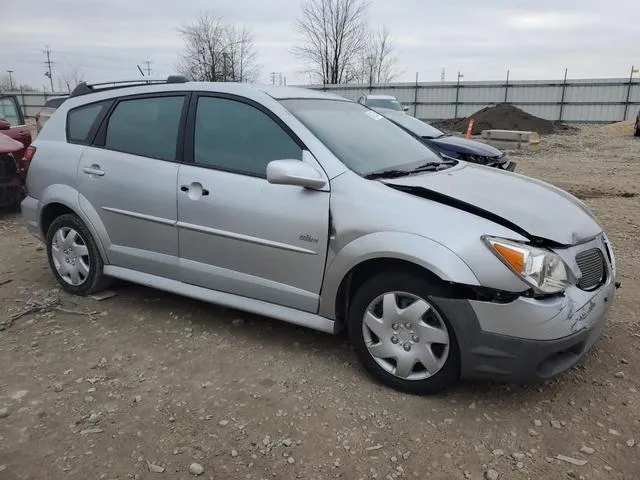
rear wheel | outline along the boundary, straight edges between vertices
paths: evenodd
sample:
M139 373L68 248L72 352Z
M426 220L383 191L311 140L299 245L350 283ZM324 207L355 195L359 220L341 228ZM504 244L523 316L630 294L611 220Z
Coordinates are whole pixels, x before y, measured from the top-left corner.
M75 214L65 214L56 218L49 227L46 238L48 259L52 271L57 280L64 290L70 293L81 295L91 294L103 289L111 282L103 273L103 262L95 241L85 224Z
M349 310L349 333L357 355L367 371L383 384L404 392L423 395L436 393L455 384L459 377L460 359L458 345L451 325L430 297L437 292L437 286L418 275L400 272L389 272L373 277L362 285L355 294Z

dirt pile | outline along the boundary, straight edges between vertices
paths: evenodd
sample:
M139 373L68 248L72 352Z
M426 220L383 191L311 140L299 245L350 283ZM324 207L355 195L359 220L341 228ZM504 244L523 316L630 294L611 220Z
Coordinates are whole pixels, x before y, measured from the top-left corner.
M547 134L558 133L562 131L573 130L572 127L556 122L543 119L532 115L510 104L500 104L495 106L483 108L469 117L465 118L443 120L432 123L439 128L455 132L466 133L470 118L475 118L475 123L472 132L473 135L479 135L482 130L496 129L532 131L542 134Z

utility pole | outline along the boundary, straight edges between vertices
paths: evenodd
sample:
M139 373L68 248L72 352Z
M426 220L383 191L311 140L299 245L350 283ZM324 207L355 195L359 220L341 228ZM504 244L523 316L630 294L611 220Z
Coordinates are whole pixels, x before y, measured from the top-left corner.
M145 61L146 67L147 75L149 78L151 75L151 70L150 66L152 62L148 61Z
M13 84L12 75L14 71L12 70L7 70L7 72L9 75L10 90L13 91Z
M272 72L270 73L271 83L272 85L276 85L276 72Z
M454 118L459 118L457 117L458 113L459 99L460 79L465 76L459 71L458 72L457 77L456 90L455 105L455 109Z
M440 81L443 83L446 81L446 69L444 66L441 71Z
M627 120L627 115L629 106L631 90L633 81L633 77L634 73L638 73L640 69L637 69L632 65L630 74L625 103L624 113L623 117L623 121Z
M51 90L52 94L54 90L53 84L52 69L53 62L50 57L51 51L49 46L48 45L44 51L48 59L44 62L47 67L47 70L44 75L48 77L50 81Z

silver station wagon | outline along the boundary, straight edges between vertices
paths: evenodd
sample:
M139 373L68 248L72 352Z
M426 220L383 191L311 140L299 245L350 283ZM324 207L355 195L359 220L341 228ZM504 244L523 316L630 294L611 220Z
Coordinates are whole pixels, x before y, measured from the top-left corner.
M525 382L547 379L571 367L591 348L603 330L605 313L614 301L616 274L613 252L603 229L582 202L551 185L513 173L441 157L407 132L364 105L315 91L239 84L188 82L179 76L160 81L80 85L51 117L28 152L29 166L22 212L30 231L45 242L52 273L67 292L83 295L98 291L114 277L332 333L347 329L355 351L364 368L383 384L409 393L428 394L447 388L462 378Z

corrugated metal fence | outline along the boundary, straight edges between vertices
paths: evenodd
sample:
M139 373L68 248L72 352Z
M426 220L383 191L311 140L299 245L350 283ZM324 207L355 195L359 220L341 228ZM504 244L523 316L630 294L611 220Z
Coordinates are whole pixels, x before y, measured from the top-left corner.
M640 108L640 82L636 79L584 79L580 80L534 81L494 81L472 82L396 83L369 86L365 85L315 85L306 87L332 92L355 101L364 93L390 94L396 96L402 104L409 107L411 114L424 120L430 120L468 116L485 107L506 101L538 117L566 122L613 122L634 118ZM27 117L33 117L44 104L46 100L61 93L13 92L22 104Z
M614 122L634 118L640 108L640 82L636 79L584 79L580 80L536 81L493 81L471 82L395 83L380 85L316 85L308 87L334 93L356 101L364 93L395 95L404 106L410 107L409 112L418 118L425 120L432 120L459 117L466 117L487 106L508 102L536 116L550 120L560 120L564 122Z

